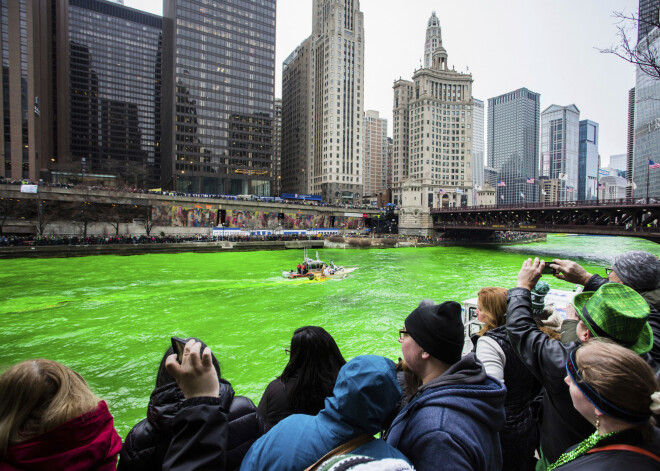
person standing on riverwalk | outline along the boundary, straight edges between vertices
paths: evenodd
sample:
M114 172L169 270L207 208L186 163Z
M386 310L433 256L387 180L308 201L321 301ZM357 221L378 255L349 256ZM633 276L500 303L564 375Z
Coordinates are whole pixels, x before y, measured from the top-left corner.
M630 287L637 292L648 302L650 309L648 321L653 331L654 338L658 339L649 353L659 367L660 365L660 261L657 256L643 251L630 251L616 257L607 279L595 274L589 273L581 266L575 262L568 260L555 259L550 263L550 267L557 269L556 278L584 286L584 291L595 291L604 284L610 282L620 283ZM567 338L566 329L572 336L573 327L562 326L562 339ZM573 326L577 326L577 321L572 321Z
M508 290L508 303L506 327L509 339L518 355L525 365L544 387L540 425L540 458L536 470L545 470L549 464L555 461L564 450L588 437L593 431L593 425L583 418L573 407L568 387L564 381L566 363L571 351L578 347L578 342L564 344L560 341L551 339L539 329L532 315L530 292L540 278L546 263L542 260L529 258L524 262L518 276L517 287ZM626 346L640 355L649 351L653 343L653 336L648 322L649 306L643 298L629 287L616 283L607 283L594 292L583 292L575 296L573 304L581 321L578 326L578 341L584 342L593 337L606 337Z
M448 301L438 305L418 307L404 321L405 328L400 331L401 349L406 367L421 379L422 384L417 392L395 418L386 434L387 442L401 451L409 458L418 471L445 470L501 470L503 462L499 438L499 432L505 424L504 406L506 390L501 382L488 376L483 365L472 352L461 357L464 341L464 326L461 319L461 305L452 301Z

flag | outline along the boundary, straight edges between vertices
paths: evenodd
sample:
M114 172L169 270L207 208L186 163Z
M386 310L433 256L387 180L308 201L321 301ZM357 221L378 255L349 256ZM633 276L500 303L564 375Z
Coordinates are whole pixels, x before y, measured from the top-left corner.
M456 190L457 195L458 194L462 194L465 192L462 189L458 188Z
M605 184L601 183L598 185L599 190L600 189L604 189L605 188Z
M542 194L543 195L547 195L547 192L543 189L541 190Z
M660 163L654 163L654 161L650 160L649 161L649 169L651 169L660 168Z
M559 173L558 178L560 180L566 180L568 179L567 174L563 173Z
M476 191L482 190L482 186L478 185L475 185L474 187Z
M505 196L504 198L504 194L502 194L501 196L501 200L502 198L504 201Z
M533 184L535 183L535 179L533 178L527 177L526 182L529 184Z
M573 188L571 187L567 187L566 190L566 192L572 193L573 192Z
M627 182L626 187L631 187L636 190L637 186L635 182Z
M497 186L506 186L505 182L500 180L497 181Z
M523 199L525 196L523 192L521 192L520 195Z
M444 189L440 189L439 192L439 194L445 194L446 192Z

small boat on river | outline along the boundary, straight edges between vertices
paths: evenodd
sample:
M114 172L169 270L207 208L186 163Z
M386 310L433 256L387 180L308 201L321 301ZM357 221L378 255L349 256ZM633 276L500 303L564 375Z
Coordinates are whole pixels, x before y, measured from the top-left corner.
M301 265L301 270L282 271L282 277L289 279L293 279L306 278L310 280L323 281L327 279L342 279L352 272L357 268L347 268L343 266L335 265L332 260L327 264L319 258L318 251L316 253L316 259L310 259L305 251L303 263Z

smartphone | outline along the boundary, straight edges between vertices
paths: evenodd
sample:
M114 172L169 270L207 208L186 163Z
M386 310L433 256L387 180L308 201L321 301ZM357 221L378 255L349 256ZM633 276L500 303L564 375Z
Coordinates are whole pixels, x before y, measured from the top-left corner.
M544 267L542 271L542 274L550 274L555 275L557 272L557 270L549 266L551 262L546 262Z
M177 361L180 365L182 359L184 348L187 342L186 339L184 339L177 337L172 337L171 340L172 345L174 352L177 356Z

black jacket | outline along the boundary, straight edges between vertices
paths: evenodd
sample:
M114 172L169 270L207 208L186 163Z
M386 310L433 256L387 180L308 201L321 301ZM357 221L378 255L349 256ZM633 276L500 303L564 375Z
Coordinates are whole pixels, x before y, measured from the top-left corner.
M287 387L291 387L296 378L291 379L285 384L278 378L269 383L263 394L258 406L258 411L265 421L267 430L276 425L279 421L297 412L288 406Z
M569 447L578 443L594 432L594 426L581 416L573 406L568 387L564 381L566 374L566 364L569 352L578 347L577 343L562 344L560 341L551 339L539 329L532 315L530 291L524 288L513 288L508 291L507 300L508 304L506 330L514 350L525 365L545 389L542 402L542 416L540 424L540 444L545 457L552 463Z
M650 311L648 321L653 333L654 342L651 351L647 354L654 360L655 366L648 361L657 373L657 368L660 364L660 313L656 307L657 293L658 290L653 290L651 291L636 291L649 303ZM596 291L604 284L610 281L596 274L594 274L584 286L584 291Z
M128 434L121 451L118 471L143 471L160 470L174 432L174 419L186 402L182 392L174 382L153 391L147 410L147 418L138 423ZM254 441L264 433L264 422L251 400L241 396L235 396L231 385L225 380L221 378L219 407L226 416L228 434L226 447L222 448L226 456L226 470L238 469L243 458Z
M660 469L660 462L637 452L617 450L607 450L588 453L556 469L563 471L586 471L619 470L650 471ZM602 440L596 445L596 449L609 445L622 444L635 446L651 452L660 458L660 429L654 427L654 438L649 441L642 441L640 432L633 430L624 431Z

